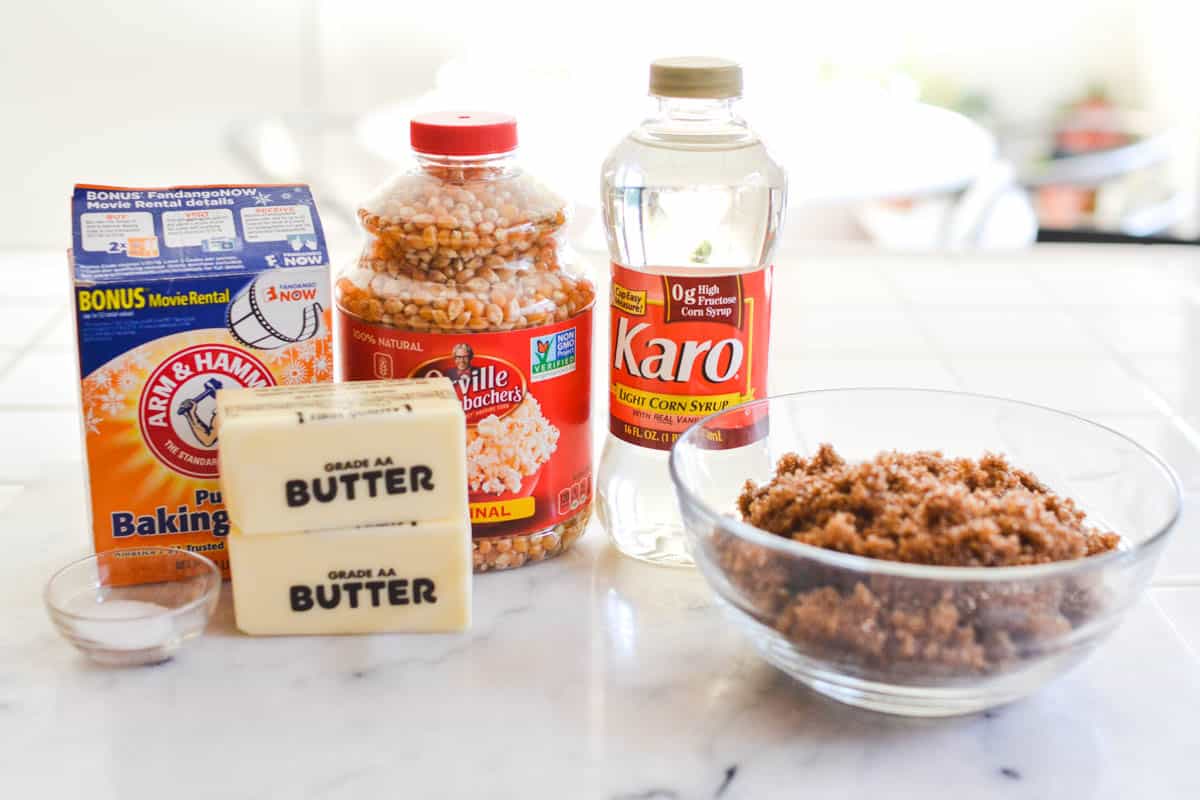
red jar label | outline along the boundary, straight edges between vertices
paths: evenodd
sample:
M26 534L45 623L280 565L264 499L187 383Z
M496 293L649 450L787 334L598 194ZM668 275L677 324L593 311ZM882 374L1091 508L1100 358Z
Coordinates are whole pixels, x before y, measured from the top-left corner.
M591 309L561 323L515 331L446 334L415 332L365 322L337 309L339 354L345 380L445 376L453 382L466 412L469 496L474 537L511 536L544 531L580 512L591 499L590 377Z
M767 356L770 320L771 267L729 276L700 273L666 275L630 269L614 263L612 269L610 364L610 432L620 440L655 449L668 450L682 432L698 420L741 403L766 396ZM762 412L747 410L708 432L713 449L742 446L762 437L767 421Z

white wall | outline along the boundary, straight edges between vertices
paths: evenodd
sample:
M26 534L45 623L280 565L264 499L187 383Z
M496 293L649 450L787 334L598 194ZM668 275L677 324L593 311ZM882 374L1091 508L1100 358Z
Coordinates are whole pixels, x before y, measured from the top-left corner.
M647 60L655 55L704 52L727 54L745 62L752 103L798 106L802 90L832 63L843 73L875 80L900 66L918 75L989 90L1004 117L1041 117L1094 81L1107 82L1124 102L1176 109L1179 94L1192 94L1194 25L1178 26L1169 0L1075 0L993 3L931 0L805 4L757 0L706 2L503 3L460 0L452 5L385 0L136 0L6 3L4 48L0 50L0 104L5 122L0 158L0 247L63 247L66 241L66 198L74 181L150 184L236 180L252 177L229 155L226 138L233 120L300 110L359 111L411 100L431 88L444 63L454 57L485 68L469 73L477 96L552 107L557 98L528 91L524 76L541 72L544 86L576 86L597 96L592 118L562 120L562 137L583 126L621 131L633 122L626 110L599 101L604 97L641 97ZM602 151L579 156L598 162Z
M136 1L124 2L41 1L5 3L4 47L0 49L0 95L5 123L0 158L0 246L65 247L68 239L67 199L74 181L145 184L213 182L240 177L240 170L227 154L224 133L231 119L269 109L304 107L307 66L299 45L306 22L285 0L207 0L202 3Z

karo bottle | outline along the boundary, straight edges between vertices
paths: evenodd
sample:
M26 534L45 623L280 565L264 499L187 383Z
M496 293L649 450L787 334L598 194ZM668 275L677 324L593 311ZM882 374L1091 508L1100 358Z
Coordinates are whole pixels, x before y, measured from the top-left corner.
M784 216L787 180L758 137L734 111L742 92L742 71L736 63L711 57L657 59L650 68L650 93L657 102L657 111L619 143L602 166L602 205L611 260L610 399L609 430L597 478L599 516L617 548L628 556L659 564L691 565L669 479L667 461L670 447L686 428L709 414L766 395L773 248ZM759 440L765 435L766 418L748 411L729 428L714 433L712 447L737 451Z

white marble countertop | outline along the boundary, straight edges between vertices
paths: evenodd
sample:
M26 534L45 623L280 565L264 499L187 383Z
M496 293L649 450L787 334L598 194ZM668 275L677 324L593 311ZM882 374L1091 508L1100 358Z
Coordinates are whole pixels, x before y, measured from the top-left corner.
M1029 699L986 714L919 722L845 708L805 690L762 662L718 612L698 574L641 565L615 555L595 524L574 551L554 562L478 578L472 631L460 636L251 639L235 632L227 589L207 634L163 666L124 670L94 667L55 635L40 604L41 585L56 566L88 552L64 266L56 253L0 255L0 497L0 530L5 546L0 575L0 796L51 798L622 798L648 800L699 798L1200 798L1200 612L1200 348L1200 252L1154 248L1042 248L1019 256L891 257L853 253L790 253L779 258L772 392L845 385L915 385L999 393L1072 410L1128 432L1172 462L1187 488L1185 514L1159 566L1153 587L1110 641L1073 672Z

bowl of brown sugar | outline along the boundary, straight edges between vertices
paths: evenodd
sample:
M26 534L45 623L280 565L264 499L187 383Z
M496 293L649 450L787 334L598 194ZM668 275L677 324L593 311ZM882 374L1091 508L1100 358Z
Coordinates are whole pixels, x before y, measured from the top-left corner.
M694 559L722 605L766 660L818 692L852 705L907 716L943 716L978 711L1024 697L1076 665L1112 632L1145 588L1181 510L1178 480L1162 459L1122 434L1068 413L1007 399L962 393L901 389L843 389L806 392L756 401L707 418L684 433L671 451L670 468ZM741 426L751 443L730 450L713 447Z

